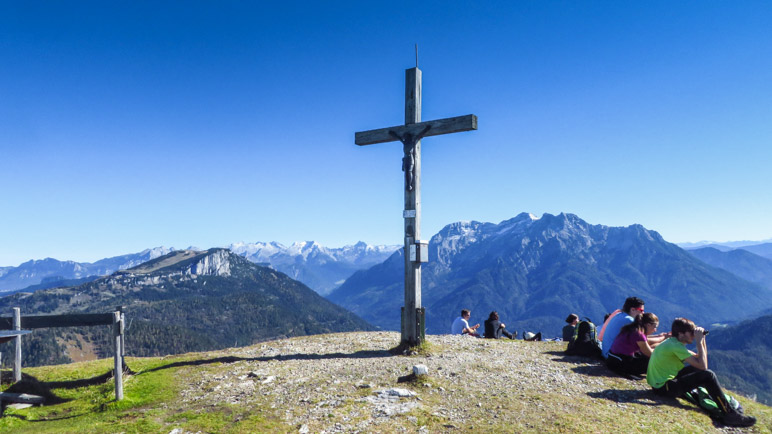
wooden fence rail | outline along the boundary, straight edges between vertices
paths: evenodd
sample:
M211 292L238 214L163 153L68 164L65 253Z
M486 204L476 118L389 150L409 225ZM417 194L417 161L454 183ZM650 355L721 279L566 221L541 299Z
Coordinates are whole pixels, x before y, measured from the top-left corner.
M47 328L68 327L81 327L105 325L112 325L114 344L114 372L116 401L123 399L122 375L124 364L125 343L124 339L125 319L122 306L119 306L117 311L111 313L95 314L34 315L21 316L19 307L14 308L14 317L0 317L0 330L13 330ZM21 335L15 337L14 382L21 381Z

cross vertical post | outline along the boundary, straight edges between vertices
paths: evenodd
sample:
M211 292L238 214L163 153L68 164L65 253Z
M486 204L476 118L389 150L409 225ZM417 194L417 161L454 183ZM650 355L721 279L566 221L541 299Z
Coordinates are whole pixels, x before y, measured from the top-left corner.
M403 148L402 170L404 171L404 205L403 209L404 229L404 237L405 283L404 287L405 303L402 310L401 321L401 344L418 345L425 335L421 286L421 263L428 262L427 253L427 243L420 240L421 206L421 138L477 129L477 117L473 114L424 122L421 121L421 99L422 76L421 70L416 67L406 70L405 115L405 124L391 127L355 133L355 144L361 146L396 141L402 142Z
M421 144L420 139L414 141L412 149L405 152L407 158L408 152L412 152L413 162L412 185L411 187L409 169L405 163L402 169L406 171L404 197L404 241L405 279L404 291L405 301L404 312L402 316L401 341L413 345L418 344L424 330L418 330L417 309L421 308L421 262L411 260L410 250L420 238L421 208L421 197L420 193L421 179ZM421 70L417 68L406 69L405 121L406 125L421 123ZM410 147L408 142L404 147Z

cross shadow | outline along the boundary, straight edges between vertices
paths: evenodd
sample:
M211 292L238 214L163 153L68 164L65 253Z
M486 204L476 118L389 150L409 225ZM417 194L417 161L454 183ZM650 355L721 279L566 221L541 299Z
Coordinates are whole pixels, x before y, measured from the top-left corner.
M305 354L301 353L296 354L256 357L247 357L227 356L208 359L203 359L175 362L141 371L138 375L145 373L183 366L198 366L207 364L224 363L233 363L241 361L256 362L303 360L351 359L381 358L390 357L394 357L388 350L365 350L352 353Z
M589 363L598 364L602 364L602 361L595 358L582 356L572 355L568 355L563 351L548 351L544 353L556 357L550 360L557 361L566 363L577 364L585 364Z

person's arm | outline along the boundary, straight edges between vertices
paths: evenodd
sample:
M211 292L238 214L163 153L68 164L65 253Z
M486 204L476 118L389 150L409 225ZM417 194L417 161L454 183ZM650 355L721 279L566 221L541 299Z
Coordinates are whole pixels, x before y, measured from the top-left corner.
M650 357L653 351L651 347L647 341L646 340L642 340L637 342L640 352L644 354L645 356Z
M479 323L477 324L463 329L462 333L467 334L474 334L479 327L480 325Z
M670 333L668 332L666 333L661 333L657 335L654 335L648 336L648 341L650 348L654 348L658 345L663 342L668 338L670 337Z
M699 327L694 332L696 341L697 353L691 356L684 361L699 370L708 370L707 349L705 339L704 340L703 328Z

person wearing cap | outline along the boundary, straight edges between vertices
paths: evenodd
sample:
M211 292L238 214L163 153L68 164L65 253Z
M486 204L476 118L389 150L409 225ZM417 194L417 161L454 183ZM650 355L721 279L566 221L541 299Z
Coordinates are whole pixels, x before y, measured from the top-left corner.
M671 337L666 340L655 348L650 359L647 372L647 382L653 388L655 393L662 396L680 397L698 387L704 387L723 414L722 420L725 425L745 427L754 425L757 420L753 417L744 415L737 410L730 406L714 372L708 369L708 356L705 336L707 332L686 318L676 318L673 322L671 328ZM684 345L696 343L697 354L689 350Z
M461 309L461 316L457 317L453 322L451 326L451 334L458 335L458 334L465 335L469 335L479 337L479 335L476 331L480 325L479 323L473 326L469 326L468 321L471 315L470 310L466 309Z

